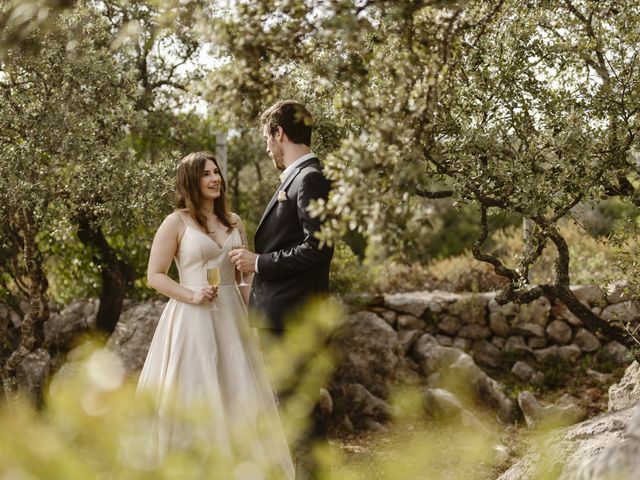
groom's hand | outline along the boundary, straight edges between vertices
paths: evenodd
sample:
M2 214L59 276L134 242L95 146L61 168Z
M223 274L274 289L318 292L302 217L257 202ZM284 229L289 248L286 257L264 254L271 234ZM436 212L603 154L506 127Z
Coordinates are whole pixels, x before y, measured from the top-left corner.
M240 270L245 273L255 273L255 265L256 259L258 255L245 249L241 248L232 250L229 254L232 263Z

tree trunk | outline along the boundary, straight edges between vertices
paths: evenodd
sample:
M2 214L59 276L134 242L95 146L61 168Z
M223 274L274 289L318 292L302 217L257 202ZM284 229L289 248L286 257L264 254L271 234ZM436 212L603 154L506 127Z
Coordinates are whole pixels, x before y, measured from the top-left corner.
M35 238L38 231L31 213L23 212L19 217L23 232L24 246L24 260L29 281L29 308L21 324L20 341L18 346L4 363L2 370L2 380L6 395L14 392L17 386L15 375L15 370L28 354L43 344L44 340L44 323L49 317L49 309L47 292L48 288L48 282L42 268L43 262L42 255L38 249Z
M92 250L94 260L101 268L102 289L100 295L100 299L96 322L96 326L99 331L109 334L113 332L120 315L124 298L128 287L135 277L134 272L130 265L119 257L107 241L98 225L86 215L80 215L78 219L78 236L82 243Z

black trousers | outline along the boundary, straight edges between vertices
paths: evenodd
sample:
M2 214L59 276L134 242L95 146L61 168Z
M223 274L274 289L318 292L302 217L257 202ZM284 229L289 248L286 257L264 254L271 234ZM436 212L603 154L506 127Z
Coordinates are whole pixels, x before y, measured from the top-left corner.
M295 444L290 446L293 452L296 469L296 480L330 480L329 473L318 462L313 453L314 447L328 443L326 423L320 405L316 403L311 413L304 433ZM270 329L259 329L260 336L266 349L275 348L282 340L287 331ZM297 380L283 389L276 392L279 404L283 405L296 394L298 384ZM303 360L297 371L303 371L306 362Z

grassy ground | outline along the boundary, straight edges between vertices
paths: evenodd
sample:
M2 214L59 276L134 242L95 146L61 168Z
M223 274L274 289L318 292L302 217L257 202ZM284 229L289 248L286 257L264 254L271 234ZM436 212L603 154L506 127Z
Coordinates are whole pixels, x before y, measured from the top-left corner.
M333 479L348 480L455 480L486 480L494 477L495 470L492 463L491 454L480 441L467 431L450 428L431 428L424 426L418 426L411 428L403 427L391 427L388 432L347 437L340 439L334 443L342 451L344 463L332 469Z
M365 433L356 435L338 435L332 443L340 453L341 459L332 470L334 480L488 480L497 478L501 473L527 453L538 437L526 427L523 417L509 426L500 426L489 435L479 435L457 424L440 426L415 418L388 425L388 432ZM546 365L544 381L539 385L523 384L508 372L497 376L514 399L520 391L529 390L543 403L561 403L568 400L583 407L588 419L607 411L609 385L619 381L624 371L624 367L616 367L593 356L588 356L571 365L556 362ZM504 463L498 460L491 447L496 444L507 446L509 457ZM603 375L592 374L588 370L595 370Z

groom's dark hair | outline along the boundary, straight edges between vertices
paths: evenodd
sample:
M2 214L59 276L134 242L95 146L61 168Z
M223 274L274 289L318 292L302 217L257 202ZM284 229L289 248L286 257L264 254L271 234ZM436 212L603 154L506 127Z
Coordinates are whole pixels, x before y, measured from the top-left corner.
M299 144L311 145L311 137L313 125L313 118L304 105L298 102L291 100L286 100L278 102L265 111L260 118L271 136L275 135L278 125L282 128L284 132L292 143Z

